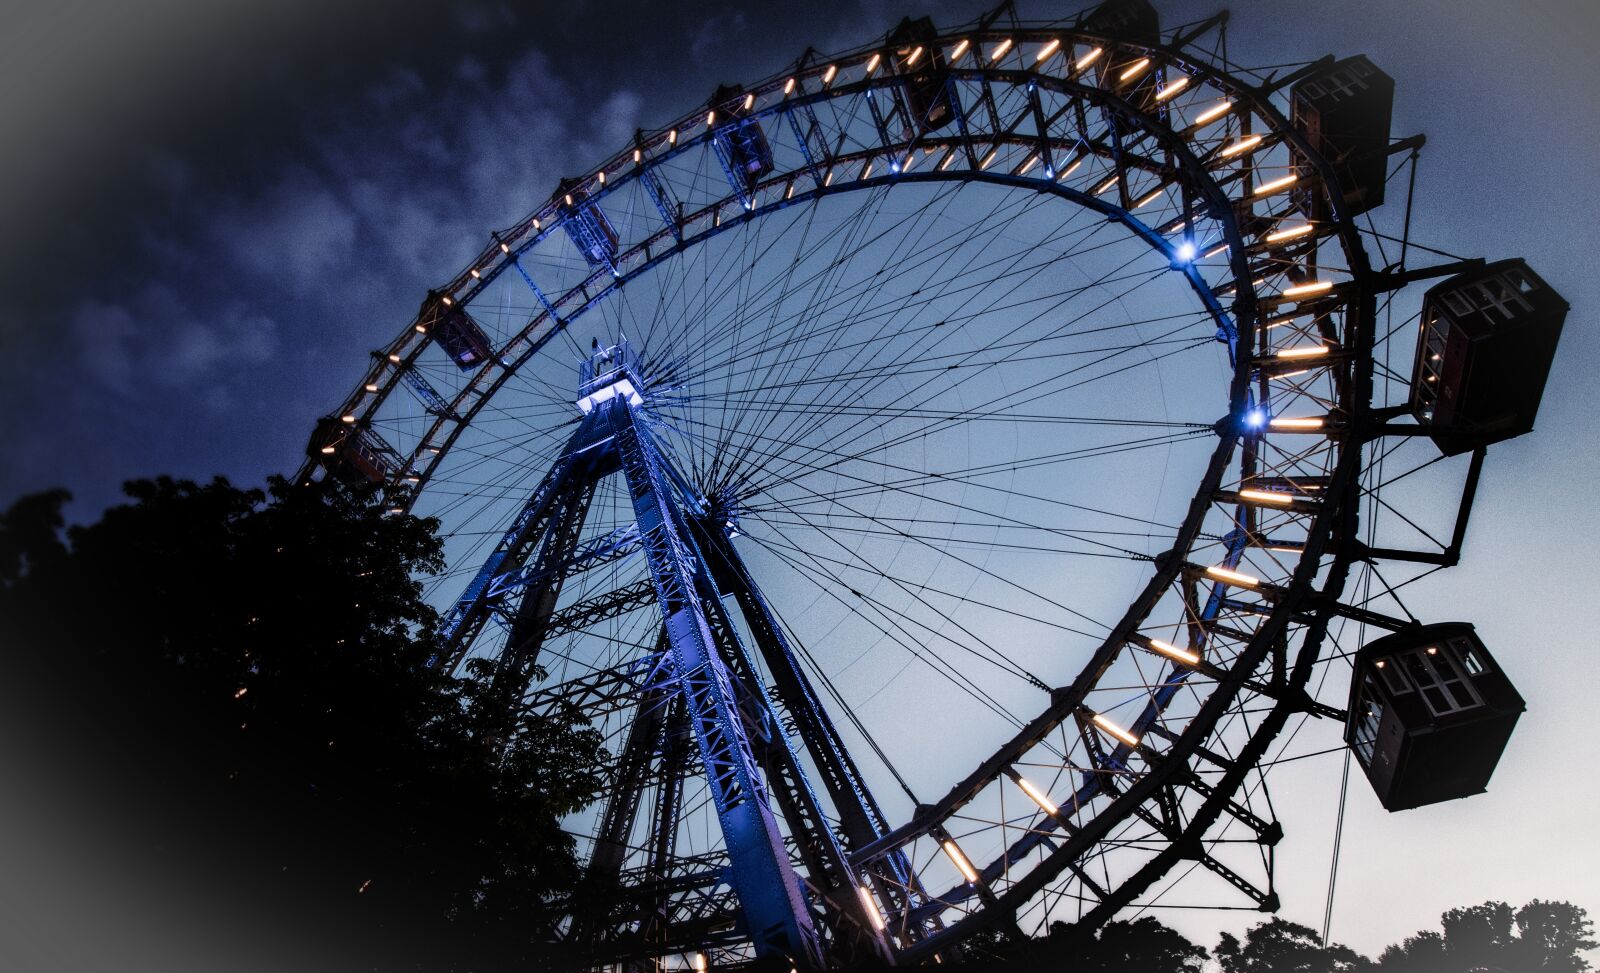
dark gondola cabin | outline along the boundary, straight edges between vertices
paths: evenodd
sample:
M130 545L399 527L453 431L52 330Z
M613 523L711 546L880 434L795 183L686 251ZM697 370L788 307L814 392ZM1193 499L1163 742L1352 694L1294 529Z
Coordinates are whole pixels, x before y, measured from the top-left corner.
M1410 401L1417 422L1432 428L1433 442L1448 456L1531 432L1569 305L1519 258L1495 262L1450 278L1430 289L1424 296Z
M1159 14L1147 0L1108 0L1087 13L1082 22L1082 29L1092 34L1099 34L1116 41L1122 41L1137 47L1112 47L1095 61L1099 84L1139 111L1151 111L1159 88L1159 74L1155 61L1139 48L1159 45L1161 41ZM1110 108L1102 112L1109 125L1127 126Z
M761 178L773 171L774 163L772 149L757 118L746 117L747 108L752 102L742 90L721 85L710 100L712 117L720 121L713 137L713 147L730 180L745 193L753 192Z
M1135 43L1152 46L1161 43L1159 15L1153 5L1146 0L1105 0L1084 16L1081 25L1082 29L1091 33L1109 35Z
M1369 643L1356 654L1346 738L1384 807L1393 812L1482 793L1526 704L1468 623L1440 623L1407 629Z
M887 40L904 81L900 91L913 132L940 129L955 119L955 108L949 89L949 70L937 31L930 18L925 17L914 20L907 16L888 36Z
M592 268L609 266L618 251L618 234L606 215L583 187L580 179L567 178L558 183L558 195L562 203L563 227L571 240Z
M320 462L332 476L351 486L383 484L397 466L388 451L378 446L353 424L346 422L340 416L327 416L318 421L307 449L307 454Z
M424 321L431 315L433 319L432 336L448 357L462 370L469 370L478 366L492 355L492 349L488 338L473 318L455 301L446 302L440 295L431 295L424 305Z
M1383 203L1386 188L1389 140L1395 87L1392 79L1363 55L1342 59L1296 82L1291 89L1291 124L1306 140L1313 152L1330 162L1340 185L1349 217L1365 212ZM1294 201L1306 216L1315 220L1327 219L1326 196L1313 187L1296 191ZM1296 165L1305 165L1297 152Z

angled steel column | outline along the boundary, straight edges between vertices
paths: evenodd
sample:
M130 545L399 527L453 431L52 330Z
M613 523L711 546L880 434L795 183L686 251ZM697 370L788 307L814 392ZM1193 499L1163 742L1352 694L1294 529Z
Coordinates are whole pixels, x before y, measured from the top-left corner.
M626 398L619 397L597 404L591 414L606 416L632 497L636 521L667 632L674 672L679 680L732 867L730 876L759 956L785 956L798 967L814 969L823 966L821 943L802 892L801 881L792 867L740 714L734 688L706 620L706 611L695 582L698 555L684 535L684 528L657 450L641 432Z
M502 654L499 677L520 691L526 688L547 635L566 575L561 566L569 562L577 549L580 532L595 491L596 477L573 475L555 498L543 541L532 564L534 582L524 587L505 650Z
M603 464L608 458L600 448L609 434L600 416L590 415L582 422L493 551L442 622L440 630L446 648L434 664L452 670L459 665L491 615L502 605L508 594L525 586L537 576L529 558L546 534L557 514L567 507L578 481L587 481L587 490L607 471Z
M621 869L628 852L628 840L634 829L654 758L660 754L664 768L669 761L670 730L667 724L667 712L675 691L671 685L658 684L646 690L638 702L625 745L618 759L614 788L603 813L601 828L590 856L581 894L576 898L569 941L580 950L592 949L597 935L610 924L605 902L608 896L616 893ZM658 643L658 652L666 650L664 632ZM667 789L669 782L663 779L660 786Z
M789 744L752 657L740 638L702 555L701 574L697 577L708 624L741 697L739 701L751 744L811 885L829 903L823 917L832 936L828 951L829 960L844 966L892 962L892 956L882 932L883 918L860 894L860 882L796 754Z
M669 699L665 717L658 785L647 849L649 854L648 875L652 882L661 883L666 879L669 865L675 853L677 836L681 817L684 783L692 746L684 697L680 692ZM647 949L664 940L670 916L668 897L659 893L650 905L648 914L639 927L639 940ZM657 973L657 960L653 958L647 963L630 962L624 964L625 973ZM664 949L649 949L654 958L664 954Z
M795 652L727 533L717 522L697 521L696 537L721 591L733 595L768 668L784 710L790 715L823 781L840 822L847 848L862 848L889 831L886 820L803 669ZM897 853L882 860L889 874L875 874L877 894L891 905L891 911L906 916L923 895L904 855ZM898 931L912 940L921 938L925 930L912 927Z

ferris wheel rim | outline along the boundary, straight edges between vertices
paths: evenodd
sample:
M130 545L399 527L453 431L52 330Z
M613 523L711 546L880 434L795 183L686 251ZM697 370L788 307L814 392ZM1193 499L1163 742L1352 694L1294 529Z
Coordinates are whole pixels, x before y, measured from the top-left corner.
M1347 289L1348 307L1359 307L1359 317L1369 320L1374 288L1371 286L1371 271L1362 242L1352 222L1340 213L1344 203L1337 192L1327 192L1325 187L1338 185L1326 160L1307 148L1264 93L1251 109L1276 124L1274 134L1288 142L1299 141L1310 164L1322 170L1324 192L1330 197L1330 207L1335 214L1335 231L1350 262L1351 286ZM1235 302L1234 322L1237 325L1238 347L1243 350L1236 357L1230 395L1229 416L1238 417L1245 401L1245 394L1252 372L1250 353L1259 316L1256 308L1256 294L1248 272L1240 274L1239 270L1249 268L1239 226L1231 213L1216 216L1233 245L1230 247L1230 262L1234 264L1234 276L1239 282ZM987 183L1016 189L1041 189L1035 179L959 169L950 174L898 173L795 193L794 203L865 190L870 190L900 182L951 182ZM1211 503L1229 458L1233 455L1241 433L1236 424L1219 423L1218 438L1206 475L1202 479L1179 535L1188 537L1187 542L1174 547L1186 552L1191 547L1204 519L1203 509ZM1308 542L1295 569L1296 605L1302 601L1312 589L1310 578L1318 564L1322 547L1332 532L1334 517L1347 516L1332 505L1319 514L1308 536L1317 539L1315 544ZM634 277L648 273L659 262L675 256L688 246L713 238L724 230L738 225L736 221L713 227L711 232L694 236L691 241L679 241L679 247L654 258L646 264L617 277L615 282L563 319L558 318L550 337L608 298L613 288L622 289ZM1154 230L1134 219L1130 210L1099 201L1097 198L1051 181L1048 193L1116 218L1160 252ZM925 812L921 810L903 825L884 837L882 843L859 853L862 860L869 860L898 847L891 839L908 833L926 833L930 825L936 825L947 817L950 807L943 800ZM1036 31L1035 34L1057 38L1070 36L1104 40L1122 47L1145 50L1151 56L1167 56L1171 63L1197 64L1193 58L1167 46L1144 46L1076 30ZM1137 620L1127 624L1146 596L1142 594L1131 603L1125 617L1081 671L1081 680L1102 656L1120 650L1126 644L1126 630L1137 626ZM982 923L992 909L986 906L959 920L948 928L947 933L925 940L925 944L909 950L910 955L932 952L948 941L957 938L974 921ZM1350 413L1358 419L1370 407L1370 349L1357 355L1358 369L1366 373L1358 376L1361 386L1352 393L1347 403ZM542 347L542 344L529 349L512 366L490 362L481 369L486 374L500 367L502 374L490 391L478 397L477 409L493 397L494 392ZM1148 583L1148 592L1158 592L1168 586L1183 568L1180 556L1160 565ZM1338 450L1340 468L1338 476L1348 483L1361 468L1360 443L1352 443L1348 448ZM1265 650L1265 644L1288 625L1286 607L1282 606L1274 614L1275 621L1259 629L1253 645L1257 653ZM1187 741L1190 750L1204 742L1215 724L1206 724L1198 718L1183 732L1182 741L1174 741L1175 749ZM1338 591L1351 559L1343 552L1337 554L1322 591ZM1221 711L1243 687L1235 684L1224 699L1220 684L1208 696L1206 705L1220 719ZM1024 37L1029 31L949 32L940 34L941 43L956 35L964 37ZM1032 71L1018 72L1018 80L1047 86L1060 81ZM473 412L454 428L451 438L432 460L436 466L456 436L471 423ZM1110 815L1110 808L1104 808L1093 820L1105 820L1104 830L1112 826L1132 811L1125 809L1117 815ZM792 204L787 199L781 205L747 209L749 222ZM700 134L695 139L674 139L680 152L714 137L708 131ZM1194 78L1234 80L1229 75L1209 67L1194 72ZM845 97L854 92L848 86L841 86L837 93L813 93L811 100L821 102L824 98ZM1013 758L1027 748L1006 744L985 765L1000 759L1007 752ZM1326 617L1321 624L1307 629L1308 640L1319 644L1326 624ZM1280 700L1272 708L1275 719L1281 711L1284 719L1294 709L1288 700ZM1238 81L1234 89L1242 98L1256 98L1255 88ZM892 77L883 77L870 84L862 82L862 91L872 87L887 88L894 85ZM1211 307L1219 307L1208 285L1197 286ZM1092 100L1107 93L1086 87L1077 95ZM1128 808L1137 807L1137 801L1129 803L1134 792L1131 789L1117 803ZM1002 895L1024 901L1032 892L1016 893L1017 886ZM1315 645L1309 653L1303 648L1297 662L1315 660ZM1165 778L1160 773L1151 772L1149 787L1155 787ZM501 249L506 255L516 255L532 245L508 250L503 243ZM1232 794L1232 788L1206 804L1210 807ZM984 780L991 784L1003 772L997 768ZM1267 723L1251 736L1252 744L1266 732ZM419 354L430 342L417 342L412 355ZM989 78L1002 80L997 72L973 72ZM1241 666L1237 679L1242 680L1253 666ZM763 116L774 114L779 109L771 105L763 109ZM560 224L555 222L542 232L554 233ZM1141 115L1124 104L1121 106L1130 116ZM398 382L398 373L390 378L389 388ZM1267 743L1276 734L1276 729L1263 738ZM597 198L602 198L616 187L608 187ZM1370 329L1361 332L1370 344ZM426 486L427 477L423 477L417 492ZM1146 613L1155 603L1154 597L1145 608ZM1254 761L1241 761L1241 766L1253 765ZM1196 164L1197 171L1204 175L1204 167ZM1142 235L1134 226L1145 227ZM1209 825L1198 828L1202 835ZM1116 105L1100 104L1098 106L1116 108ZM458 281L468 277L464 270ZM1156 126L1147 129L1156 135ZM410 328L402 337L409 338ZM538 216L531 217L538 226ZM1170 247L1164 251L1171 257ZM766 84L780 83L778 79ZM1191 285L1196 284L1192 274Z

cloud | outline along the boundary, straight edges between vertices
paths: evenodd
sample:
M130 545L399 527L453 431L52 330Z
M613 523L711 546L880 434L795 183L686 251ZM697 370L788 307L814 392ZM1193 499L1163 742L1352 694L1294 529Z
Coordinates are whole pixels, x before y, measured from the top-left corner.
M151 285L126 305L91 299L81 302L70 315L69 327L83 376L122 398L132 400L171 399L174 392L188 391L210 402L219 401L218 393L252 382L251 369L273 359L278 349L278 328L272 320L240 303L199 311L189 306L179 294L161 285Z
M16 450L77 489L85 476L113 482L131 470L193 470L198 465L245 477L296 463L305 429L357 382L367 354L405 327L427 287L453 275L487 243L489 231L517 222L553 192L560 177L580 172L631 140L644 100L635 92L606 87L594 92L556 74L544 53L530 47L509 58L464 51L440 70L394 67L352 89L329 89L308 103L297 125L222 169L210 156L152 145L129 178L137 183L149 208L125 214L112 258L72 284L72 292L29 306L21 293L0 303L8 327L0 330L0 397L9 403ZM482 4L458 27L470 31L496 31L511 14L496 4ZM99 443L113 425L119 431L94 451L101 459L56 460L61 442Z
M239 266L263 279L301 290L324 283L353 259L357 230L356 213L323 180L308 169L297 167L286 171L260 198L237 198L217 208L219 219L210 229Z

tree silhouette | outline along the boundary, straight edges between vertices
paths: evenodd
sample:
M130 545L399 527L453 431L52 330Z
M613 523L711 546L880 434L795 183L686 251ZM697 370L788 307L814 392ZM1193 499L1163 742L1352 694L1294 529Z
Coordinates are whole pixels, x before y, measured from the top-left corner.
M571 714L533 718L484 710L499 705L482 676L458 680L427 665L439 646L418 577L441 569L440 545L429 521L387 514L374 500L329 484L301 488L275 479L265 491L161 479L128 484L131 503L108 510L98 523L61 532L63 492L26 497L0 517L0 618L10 717L49 727L55 762L70 769L74 800L106 810L104 825L145 848L162 849L175 879L213 890L220 907L282 919L303 936L333 943L378 968L481 969L546 963L553 903L569 892L577 877L573 841L557 827L560 816L584 805L603 784L599 734L570 722ZM516 725L520 732L487 740L478 727Z
M1150 915L1127 921L1119 920L1107 923L1091 936L1077 933L1062 923L1053 924L1049 938L1051 966L1088 973L1197 973L1203 968L1208 952Z
M1424 931L1384 950L1377 968L1385 973L1477 973L1481 971L1502 971L1506 973L1583 973L1591 968L1580 954L1596 946L1592 923L1583 909L1566 902L1534 900L1515 911L1506 903L1496 902L1449 910L1441 918L1442 932Z
M1224 932L1214 953L1223 973L1345 973L1370 969L1370 961L1344 946L1337 945L1323 946L1318 935L1310 928L1276 917L1249 930L1243 943L1233 936Z

